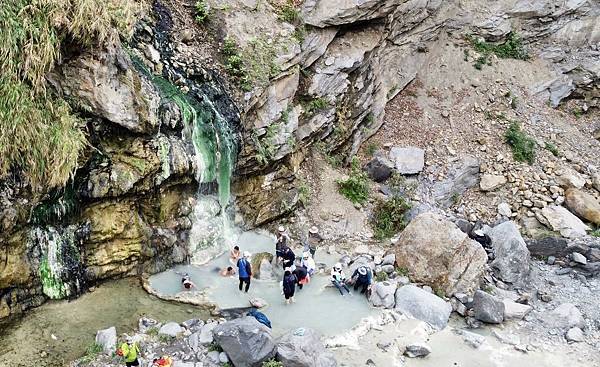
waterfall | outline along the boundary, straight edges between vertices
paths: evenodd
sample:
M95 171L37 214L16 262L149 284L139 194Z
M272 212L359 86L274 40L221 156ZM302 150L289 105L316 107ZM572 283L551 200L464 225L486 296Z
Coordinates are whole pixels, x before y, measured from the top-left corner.
M38 274L40 277L43 289L43 293L51 299L60 299L76 295L80 293L84 285L83 279L83 269L81 256L76 242L75 227L68 227L60 231L56 228L51 226L45 227L35 227L30 231L29 242L30 247L38 246L41 253Z

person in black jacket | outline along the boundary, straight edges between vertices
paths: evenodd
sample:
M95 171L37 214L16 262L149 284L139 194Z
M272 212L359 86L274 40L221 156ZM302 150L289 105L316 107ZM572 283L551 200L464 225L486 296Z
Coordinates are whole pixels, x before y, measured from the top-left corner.
M283 264L283 269L289 268L293 268L294 266L295 259L296 257L293 251L289 247L285 247L282 252Z
M284 274L282 285L285 299L285 303L287 304L295 302L293 297L294 297L296 282L297 284L297 279L295 275L291 271L289 268L286 268Z
M372 271L370 267L364 265L357 268L354 272L351 278L354 280L354 290L357 291L361 287L361 294L364 294L371 287L372 281Z
M299 265L297 265L295 271L294 269L293 274L296 276L298 288L302 289L304 284L308 283L309 279L308 273L306 267Z

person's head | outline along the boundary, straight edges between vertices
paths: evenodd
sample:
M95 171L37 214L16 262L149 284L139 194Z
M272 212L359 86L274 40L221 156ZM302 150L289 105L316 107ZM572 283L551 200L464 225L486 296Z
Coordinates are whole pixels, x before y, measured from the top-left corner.
M339 272L340 271L342 270L342 266L341 263L336 263L333 267L334 270Z
M318 234L318 227L314 226L313 226L309 228L309 234L315 235Z
M250 258L251 254L249 253L251 252L245 251L243 255L245 259L246 258Z
M285 227L283 226L279 226L278 229L278 231L280 234L285 233Z
M231 272L233 270L232 266L228 266L227 268L227 272Z
M289 268L285 268L284 271L284 275L287 276L291 275L291 269Z
M304 252L303 255L303 259L306 260L307 260L311 257L310 252Z
M367 270L366 267L362 266L358 268L358 273L363 276L367 274Z
M239 246L235 245L237 246L234 246L234 250L239 251L240 250Z
M126 340L127 344L132 344L133 342L133 338L130 336L126 336Z

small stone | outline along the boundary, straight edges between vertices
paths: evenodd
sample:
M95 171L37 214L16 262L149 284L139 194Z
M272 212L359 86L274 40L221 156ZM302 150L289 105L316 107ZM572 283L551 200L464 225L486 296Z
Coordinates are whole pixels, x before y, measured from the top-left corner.
M511 217L512 213L510 205L507 203L504 202L499 204L498 205L497 209L499 214L505 217Z
M555 261L556 261L556 257L552 256L549 256L547 260L547 264L550 265L554 265Z
M573 261L577 263L582 265L586 265L587 264L587 260L584 255L581 254L577 252L573 252L571 256Z
M507 181L506 177L498 175L485 174L481 177L480 186L481 191L492 191L498 188L506 183Z
M431 352L431 347L423 343L414 343L414 344L407 345L405 350L404 355L408 356L409 358L424 357L430 354Z
M584 334L582 330L578 327L572 327L574 328L569 329L567 333L566 334L566 338L568 342L582 342L584 339Z

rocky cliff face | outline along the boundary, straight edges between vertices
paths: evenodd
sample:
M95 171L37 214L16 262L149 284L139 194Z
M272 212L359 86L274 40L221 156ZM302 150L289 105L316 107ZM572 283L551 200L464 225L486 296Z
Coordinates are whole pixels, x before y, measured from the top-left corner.
M447 40L462 41L465 35L482 37L489 41L503 41L515 31L553 66L554 74L534 91L554 106L575 98L583 110L596 107L600 98L598 56L600 8L595 1L504 0L500 1L376 0L366 2L307 0L301 4L229 0L200 2L210 17L198 25L194 10L175 1L154 2L150 14L138 24L132 43L123 46L116 36L97 49L74 53L47 76L49 83L87 119L90 145L71 184L41 197L34 196L17 175L3 182L0 197L0 318L40 304L47 298L74 297L91 283L110 277L157 271L189 257L188 237L196 192L218 192L222 206L229 202L229 183L248 225L259 226L293 211L300 197L299 172L309 149L315 148L348 161L383 124L386 104L409 85L429 61L431 50Z

